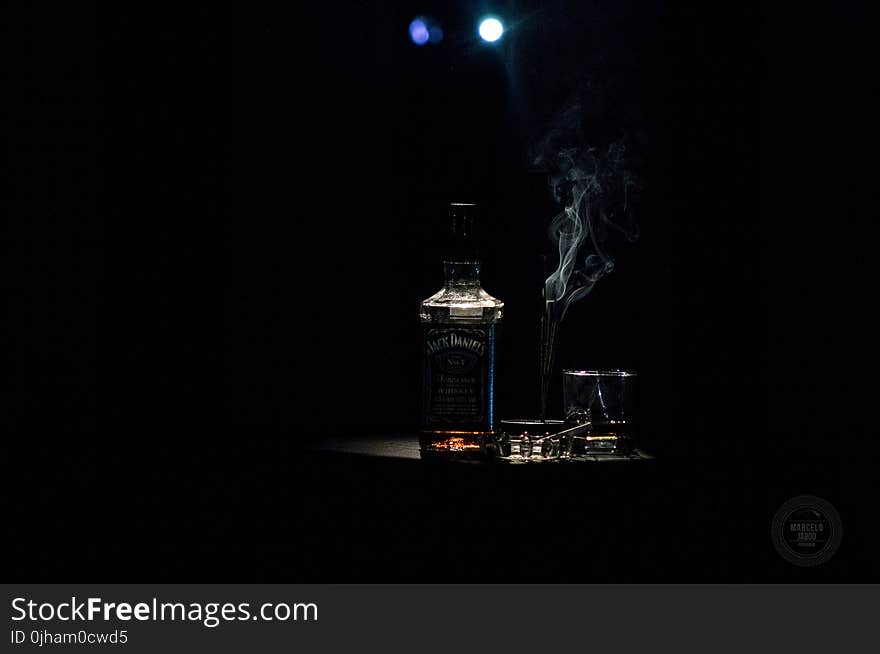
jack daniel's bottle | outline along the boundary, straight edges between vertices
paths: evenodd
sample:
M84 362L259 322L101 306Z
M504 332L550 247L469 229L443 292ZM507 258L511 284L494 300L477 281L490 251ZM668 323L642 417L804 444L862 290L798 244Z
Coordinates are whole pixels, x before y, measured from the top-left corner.
M478 458L488 454L495 426L494 403L497 331L504 304L480 287L480 266L473 236L475 205L455 203L449 206L452 230L452 245L443 262L445 277L444 288L421 303L420 315L423 328L423 418L420 446L423 457Z

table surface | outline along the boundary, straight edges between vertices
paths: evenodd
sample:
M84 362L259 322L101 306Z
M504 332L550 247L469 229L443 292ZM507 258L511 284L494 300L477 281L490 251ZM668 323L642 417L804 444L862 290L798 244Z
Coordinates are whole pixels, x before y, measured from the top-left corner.
M576 463L500 465L436 464L419 460L416 435L339 427L308 440L304 435L210 434L199 440L164 437L118 439L133 446L120 455L108 454L100 489L78 486L82 466L68 466L63 495L46 488L36 475L26 478L9 510L15 537L11 539L19 569L98 578L112 575L164 581L225 579L238 582L492 582L799 581L820 579L851 580L877 561L873 523L859 523L839 487L836 459L781 459L763 452L748 456L721 453L681 455L658 448L658 456L627 465ZM771 518L782 502L804 492L820 496L840 508L849 536L834 559L805 573L776 555L770 537ZM846 481L874 479L876 463L865 457L864 467ZM41 554L40 544L54 539L64 543L50 559ZM105 524L107 537L95 536Z
M313 451L397 459L420 460L420 454L417 436L399 434L395 435L337 436L320 439L312 443L310 447ZM575 461L562 460L543 462L550 464L569 464L638 461L651 460L655 457L637 448L631 455L625 456L606 454L579 458ZM498 459L499 462L514 464L537 463L540 461L531 461Z

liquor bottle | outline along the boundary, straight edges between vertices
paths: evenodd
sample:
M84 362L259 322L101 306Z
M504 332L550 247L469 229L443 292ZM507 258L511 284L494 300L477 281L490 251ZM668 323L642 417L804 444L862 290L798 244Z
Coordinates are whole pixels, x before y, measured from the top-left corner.
M480 267L473 231L476 208L473 204L454 203L449 206L452 232L451 245L444 258L445 283L442 289L421 303L420 314L423 330L423 415L420 447L423 458L483 458L491 453L495 422L495 407L496 339L504 304L480 287Z

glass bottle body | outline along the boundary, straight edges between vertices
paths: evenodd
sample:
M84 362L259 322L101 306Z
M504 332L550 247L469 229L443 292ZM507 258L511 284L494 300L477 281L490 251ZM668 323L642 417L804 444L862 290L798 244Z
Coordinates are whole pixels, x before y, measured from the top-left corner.
M423 403L420 447L423 455L452 458L480 458L490 453L495 426L496 346L504 304L481 288L479 278L479 263L474 261L457 262L449 261L443 263L447 281L443 289L421 303L420 315L423 332Z

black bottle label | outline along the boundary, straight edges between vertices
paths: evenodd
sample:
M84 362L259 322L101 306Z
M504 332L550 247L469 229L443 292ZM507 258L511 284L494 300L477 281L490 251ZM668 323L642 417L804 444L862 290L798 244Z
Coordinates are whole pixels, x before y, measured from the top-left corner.
M488 431L492 429L494 420L494 374L495 324L459 326L445 325L426 326L424 332L424 426L429 429L473 431Z

